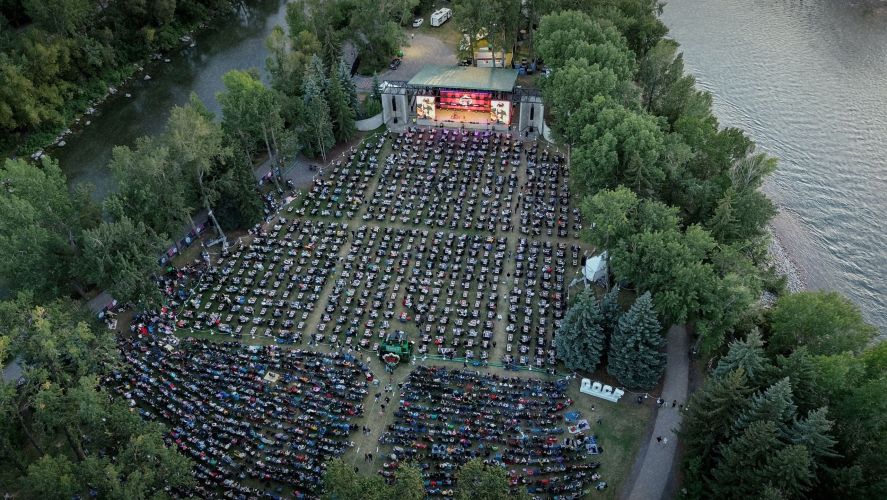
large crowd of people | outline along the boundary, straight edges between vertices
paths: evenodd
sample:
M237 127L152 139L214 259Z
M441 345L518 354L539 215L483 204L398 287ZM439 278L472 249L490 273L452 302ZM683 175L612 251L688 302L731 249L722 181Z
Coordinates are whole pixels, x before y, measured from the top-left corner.
M250 338L263 337L285 344L301 342L307 318L321 297L321 293L337 261L339 251L345 243L347 224L298 218L292 221L278 215L269 231L261 230L248 243L227 249L219 258L200 278L194 294L188 299L178 320L178 327L196 330L217 330L241 339L246 333Z
M480 458L487 464L505 466L512 487L524 486L531 495L566 499L582 497L593 482L598 487L605 486L596 470L600 463L589 460L589 452L598 452L595 438L587 429L570 434L565 431L565 411L574 403L565 395L566 381L549 382L537 379L504 378L482 372L419 366L412 371L401 389L401 400L393 422L379 439L386 456L380 474L390 479L400 462L413 461L419 464L429 497L452 496L456 483L455 473L459 466L474 458Z
M405 331L416 344L418 354L540 368L554 366L553 334L565 312L569 272L579 269L582 250L575 241L562 241L577 236L581 226L578 212L570 207L565 158L560 154L502 133L431 128L417 128L364 141L362 146L346 152L346 162L336 161L326 177L318 177L304 199L279 211L247 245L228 251L205 272L178 319L178 326L250 338L263 337L282 343L328 344L331 348L375 349L388 334ZM308 320L317 305L324 308L314 325ZM378 159L388 143L390 148L381 168ZM500 357L492 358L498 344Z
M342 273L331 293L318 329L332 328L331 337L337 343L343 333L345 346L376 349L378 342L394 330L411 329L420 354L429 353L487 361L492 344L506 239L460 233L373 226L361 226L354 233L351 249L344 260Z
M197 483L192 494L205 498L224 493L232 497L249 498L270 492L298 498L317 495L325 461L339 455L352 445L349 434L358 427L352 421L363 413L363 404L372 376L366 366L347 354L328 354L269 346L249 346L236 342L215 343L189 338L180 341L160 335L138 334L118 341L128 369L112 372L107 382L147 419L161 418L171 427L167 442L194 460ZM257 487L245 486L251 480Z
M575 241L581 227L578 212L570 207L564 156L504 134L437 129L414 129L366 141L317 177L305 197L281 208L271 204L264 223L215 257L205 254L188 266L169 269L159 281L167 306L137 314L119 346L130 366L108 380L146 419L161 418L171 426L169 441L196 461L197 496L220 491L237 498L268 493L299 497L316 495L324 461L346 451L372 375L351 353L376 349L389 335L412 340L418 360L432 354L477 365L500 360L507 366L554 367L553 335L565 312L569 275L580 268L582 250ZM530 379L505 379L476 372L427 368L419 364L402 388L401 405L380 444L391 448L381 474L391 478L400 460L419 460L430 496L445 496L453 491L455 467L476 456L507 467L512 486L524 485L532 495L574 498L599 477L586 457L593 436L564 434L563 412L570 404L562 384ZM219 335L216 343L173 335L185 331ZM306 346L333 355L290 348L247 346L255 343ZM378 158L388 142L391 150L380 167Z

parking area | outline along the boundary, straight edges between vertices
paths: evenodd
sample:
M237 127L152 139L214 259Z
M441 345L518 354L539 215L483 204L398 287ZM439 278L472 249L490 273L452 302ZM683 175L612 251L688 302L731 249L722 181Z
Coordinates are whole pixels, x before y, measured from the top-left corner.
M407 28L407 43L403 48L402 64L395 70L387 69L378 75L379 81L390 80L399 80L408 81L425 66L430 64L441 65L457 65L457 56L453 48L438 38L411 28ZM358 89L368 92L372 83L372 77L355 75L353 79Z

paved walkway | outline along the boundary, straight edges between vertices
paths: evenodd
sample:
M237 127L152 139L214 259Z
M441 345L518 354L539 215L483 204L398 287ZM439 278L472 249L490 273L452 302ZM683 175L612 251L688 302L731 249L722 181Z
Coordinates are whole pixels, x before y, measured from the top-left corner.
M689 341L685 326L672 326L667 333L667 363L663 388L661 397L667 402L657 412L655 421L647 443L643 444L639 451L631 476L626 482L622 498L630 500L651 500L665 498L668 494L666 489L671 480L673 467L677 450L677 436L675 432L681 423L681 415L678 408L672 408L671 403L674 399L685 405L688 393L689 369ZM664 446L655 440L658 435L668 439Z

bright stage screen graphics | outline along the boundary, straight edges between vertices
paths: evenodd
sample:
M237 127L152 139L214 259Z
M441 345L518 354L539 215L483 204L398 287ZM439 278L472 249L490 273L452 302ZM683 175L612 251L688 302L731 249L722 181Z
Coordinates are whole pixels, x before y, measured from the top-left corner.
M506 125L510 124L511 105L510 101L504 101L492 100L490 107L490 120L495 123L505 124Z
M416 96L416 102L417 118L424 119L435 120L436 116L435 96Z
M482 92L459 90L441 90L439 107L443 109L450 109L468 111L474 111L489 112L492 94L488 92Z

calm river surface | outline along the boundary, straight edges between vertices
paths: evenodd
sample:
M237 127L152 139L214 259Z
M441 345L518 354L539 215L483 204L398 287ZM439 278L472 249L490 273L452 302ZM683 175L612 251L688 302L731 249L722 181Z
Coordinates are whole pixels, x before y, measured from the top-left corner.
M662 18L685 53L686 69L696 75L700 87L714 94L715 112L723 125L743 128L764 151L780 159L779 169L764 188L782 212L773 223L782 243L810 287L839 290L861 307L867 318L887 333L887 126L887 3L831 0L668 0Z
M258 68L265 77L264 64L267 53L263 42L275 25L285 26L285 0L259 0L249 2L249 10L215 21L211 27L198 33L196 47L168 54L171 63L153 62L145 68L152 80L144 81L141 76L119 89L119 93L100 106L96 116L90 117L93 123L67 139L67 146L50 152L58 161L72 183L89 182L96 186L96 198L103 198L115 185L107 167L112 147L119 145L132 145L138 137L158 134L162 131L173 106L185 104L194 91L211 111L219 115L220 109L214 95L222 89L221 76L232 69ZM126 92L132 93L132 98L123 97Z

